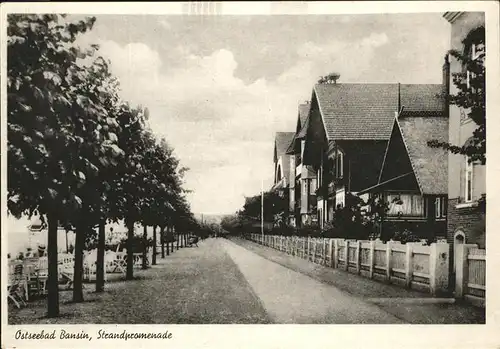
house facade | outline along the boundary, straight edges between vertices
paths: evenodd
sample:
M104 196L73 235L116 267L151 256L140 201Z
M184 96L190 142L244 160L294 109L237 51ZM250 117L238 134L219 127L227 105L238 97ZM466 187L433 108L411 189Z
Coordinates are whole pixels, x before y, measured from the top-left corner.
M448 136L448 119L445 113L440 111L441 107L436 105L436 110L432 112L405 112L403 107L402 112L397 115L387 147L377 185L366 189L357 194L363 195L367 193L382 198L388 205L388 211L381 224L381 233L390 238L395 232L407 229L421 238L436 239L446 238L447 194L448 167L447 162L447 151L440 148L432 148L427 145L427 141L434 140L445 142Z
M276 192L287 201L289 201L290 187L290 159L292 156L286 153L289 146L292 141L295 134L294 132L277 132L275 136L274 155L274 181L271 190ZM285 210L283 218L287 223L289 214L289 210Z
M310 118L305 147L304 163L312 167L317 174L319 186L317 193L318 197L317 213L320 226L332 220L335 209L346 205L347 192L354 195L361 193L363 198L367 199L371 193L365 189L373 187L380 183L381 172L389 142L392 136L396 116L406 107L405 116L424 115L433 115L437 113L442 117L444 105L442 99L443 85L361 84L335 84L319 84L314 87L311 102ZM396 161L396 169L399 165L397 158L390 161ZM411 192L418 188L411 188Z
M316 207L317 203L316 196L317 183L316 178L316 174L312 167L303 164L306 134L309 123L309 112L312 105L309 102L299 105L296 129L294 136L287 150L287 154L290 154L289 203L290 214L289 225L299 227L304 225L317 223Z
M449 153L448 158L449 173L448 184L448 213L447 236L448 242L453 244L466 243L476 243L481 247L485 248L485 213L479 203L482 197L486 195L486 166L476 162L469 162L467 156ZM479 59L485 51L484 41L469 39L475 37L474 33L482 30L484 33L485 17L484 12L447 12L442 16L451 24L451 49L465 53L471 59ZM467 144L477 126L468 116L468 112L454 105L449 105L449 143L459 146ZM453 73L463 73L470 74L461 62L450 56L449 63L451 76L448 76L448 84L450 95L455 95L458 91L453 82Z

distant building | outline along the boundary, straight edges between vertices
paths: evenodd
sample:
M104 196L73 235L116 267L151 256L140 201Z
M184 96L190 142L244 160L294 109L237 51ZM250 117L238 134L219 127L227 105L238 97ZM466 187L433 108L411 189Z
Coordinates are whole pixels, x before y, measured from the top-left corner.
M285 200L289 203L290 179L290 159L292 156L286 153L287 150L294 136L294 132L277 132L275 137L274 156L274 182L271 190L276 192ZM278 221L285 223L289 223L289 210L287 209Z
M299 105L297 121L295 134L287 150L287 154L291 155L290 162L290 185L289 189L290 211L290 218L289 223L293 226L301 226L307 224L317 224L317 219L316 211L317 203L316 195L317 183L316 174L311 166L307 166L303 165L303 158L305 146L305 142L309 121L309 113L311 105L307 102Z

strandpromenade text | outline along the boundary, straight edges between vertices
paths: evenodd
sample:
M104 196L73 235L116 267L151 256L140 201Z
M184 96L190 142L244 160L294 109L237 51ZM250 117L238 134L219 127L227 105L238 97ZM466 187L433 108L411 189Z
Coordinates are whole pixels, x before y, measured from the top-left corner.
M46 330L36 331L24 331L20 330L16 331L15 336L16 340L69 340L91 340L94 338L89 333L83 330L77 331L71 331L60 329L62 330L44 331ZM173 335L170 331L160 332L133 332L125 330L113 332L114 331L107 331L100 329L97 333L95 339L100 340L136 340L159 339L173 339Z

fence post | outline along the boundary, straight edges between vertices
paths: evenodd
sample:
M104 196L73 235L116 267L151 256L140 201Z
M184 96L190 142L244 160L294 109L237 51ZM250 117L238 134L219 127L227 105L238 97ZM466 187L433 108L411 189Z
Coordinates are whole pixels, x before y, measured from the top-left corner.
M369 258L370 262L369 273L370 278L373 278L374 276L374 272L375 260L374 255L375 257L375 241L371 240L373 241L370 241L370 253Z
M315 238L314 241L313 256L313 263L316 263L317 249L318 242Z
M449 261L448 254L449 256L448 244L438 243L433 243L430 247L430 260L429 267L430 281L430 290L433 295L437 295L444 292L448 286L448 271ZM467 266L468 248L465 248L464 254L464 258L466 259L465 263ZM467 282L468 277L465 281Z
M323 260L322 265L326 265L327 263L327 250L326 252L327 247L326 238L323 238L323 257L322 255Z
M407 243L406 246L406 253L405 258L406 256L405 271L406 287L411 288L411 284L413 275L413 247L411 243Z
M329 239L329 252L330 264L329 266L333 268L334 266L334 251L333 247L334 241L333 239Z
M338 268L339 253L338 248L338 240L336 239L334 239L334 268Z
M310 250L311 240L309 235L307 238L307 260L310 260L309 256L310 254Z
M345 242L345 270L348 271L349 263L349 249L350 241L348 240L344 240Z
M391 241L387 241L386 246L386 281L390 283L391 275L391 271L392 251L391 247L392 243Z
M357 242L356 257L356 270L357 274L360 274L361 272L361 247L362 241L358 240Z

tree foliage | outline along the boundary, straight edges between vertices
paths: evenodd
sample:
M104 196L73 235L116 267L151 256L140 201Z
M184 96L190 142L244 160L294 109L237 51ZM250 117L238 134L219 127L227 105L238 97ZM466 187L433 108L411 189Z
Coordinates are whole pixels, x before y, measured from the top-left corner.
M288 202L285 198L280 196L277 192L273 191L264 192L264 198L263 202L264 210L264 221L268 222L272 222L275 220L276 216L288 210ZM261 219L262 195L257 195L246 198L245 203L241 212L239 214L247 219L259 220Z
M95 238L95 227L100 226L100 233L104 234L103 225L105 221L125 220L129 227L130 263L134 244L133 226L137 222L147 225L174 226L186 230L196 226L183 187L182 177L187 169L182 167L165 140L159 141L148 126L148 109L140 106L133 107L119 98L119 81L110 73L109 62L96 54L99 48L95 45L82 49L75 44L75 38L91 29L95 21L93 17L71 22L63 15L8 15L7 87L8 116L7 120L8 152L8 213L17 216L39 214L43 224L48 220L49 236L48 246L49 266L49 316L58 316L57 257L57 227L61 225L76 230L75 259L75 287L74 300L81 301L82 250ZM100 249L105 248L104 237L100 237Z
M485 98L486 94L485 75L485 32L484 27L480 27L471 32L463 42L465 48L465 52L461 52L456 50L452 50L448 53L453 57L461 64L463 68L461 72L452 73L453 82L456 87L458 92L449 96L449 103L456 106L462 110L477 126L473 133L472 137L464 144L454 144L433 140L428 142L429 146L437 148L443 148L455 154L467 155L471 162L478 161L484 165L486 162L486 113ZM471 57L473 44L475 49L475 57Z

